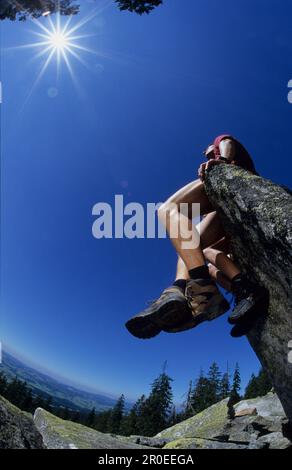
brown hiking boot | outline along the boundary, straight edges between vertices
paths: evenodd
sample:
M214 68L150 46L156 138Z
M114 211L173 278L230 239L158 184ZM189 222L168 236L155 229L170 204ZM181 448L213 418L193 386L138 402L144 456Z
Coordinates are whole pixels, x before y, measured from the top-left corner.
M143 311L126 322L125 326L131 334L139 338L145 339L154 337L165 328L177 325L177 323L185 321L185 319L191 317L191 311L182 289L176 286L172 286L165 289L159 298L150 304L150 306Z
M187 281L185 295L188 302L191 315L185 317L183 321L178 321L177 325L170 327L163 327L163 331L171 333L174 333L193 328L204 321L210 321L225 313L230 308L229 304L219 290L215 282L211 280L203 280L205 279L193 280L191 279Z

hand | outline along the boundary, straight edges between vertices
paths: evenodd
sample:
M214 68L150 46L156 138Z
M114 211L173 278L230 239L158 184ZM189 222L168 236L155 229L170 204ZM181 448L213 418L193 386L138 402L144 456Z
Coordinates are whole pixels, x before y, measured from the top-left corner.
M204 181L205 177L206 171L207 170L213 166L216 166L214 165L225 163L223 160L214 159L210 159L208 162L201 164L198 171L198 175L201 180Z

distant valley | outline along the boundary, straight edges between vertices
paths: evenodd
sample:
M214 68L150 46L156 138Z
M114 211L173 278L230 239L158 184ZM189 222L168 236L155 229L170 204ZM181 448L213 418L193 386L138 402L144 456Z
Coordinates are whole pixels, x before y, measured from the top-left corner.
M26 382L34 394L41 395L46 398L51 395L54 405L66 407L72 410L78 410L82 411L89 410L95 407L97 412L104 411L114 406L117 400L104 395L81 390L78 388L62 383L54 378L31 367L4 351L2 355L2 362L0 365L0 373L4 372L5 376L10 380L16 377L21 380ZM133 402L125 402L125 409L127 411L133 406Z

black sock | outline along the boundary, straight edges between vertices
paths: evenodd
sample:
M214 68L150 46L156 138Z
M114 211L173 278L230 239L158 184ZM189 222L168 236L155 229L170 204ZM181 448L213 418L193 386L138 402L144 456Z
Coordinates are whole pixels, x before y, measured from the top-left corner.
M184 293L186 286L186 280L184 279L177 279L173 284L173 286L176 286L182 289Z
M191 279L195 280L200 279L204 279L209 280L210 278L209 270L207 266L205 265L203 265L196 268L189 270L189 275Z
M240 285L244 287L249 287L252 285L251 281L250 281L245 273L240 273L238 274L232 278L231 283L232 286L236 285Z
M231 286L233 291L238 288L242 290L242 288L245 292L249 293L253 291L255 287L255 284L251 281L250 281L245 273L240 273L238 274L232 278L231 282Z
M244 277L243 273L240 273L236 275L231 279L231 283L233 283L237 281L241 281Z

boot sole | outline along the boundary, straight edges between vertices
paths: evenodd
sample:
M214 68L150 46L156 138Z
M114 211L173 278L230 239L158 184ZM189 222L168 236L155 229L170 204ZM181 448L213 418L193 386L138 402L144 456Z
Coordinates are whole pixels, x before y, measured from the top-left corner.
M135 336L142 339L148 339L153 337L160 333L166 324L170 322L173 324L176 320L175 315L178 322L181 317L182 313L186 311L187 302L185 302L176 298L171 299L171 296L165 303L161 305L159 309L150 314L146 314L145 316L138 316L133 318L128 321L125 325L130 333Z

